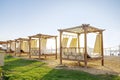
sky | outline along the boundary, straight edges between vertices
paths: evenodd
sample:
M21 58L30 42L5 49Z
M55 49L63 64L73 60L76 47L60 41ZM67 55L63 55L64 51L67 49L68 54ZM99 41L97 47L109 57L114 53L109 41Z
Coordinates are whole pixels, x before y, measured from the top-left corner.
M55 35L59 35L59 32L56 30L58 29L62 29L77 26L83 24L90 24L90 25L98 28L105 29L104 34L104 47L112 47L120 44L120 0L0 0L0 41L13 40L21 37L25 37L33 35L40 33L47 34Z

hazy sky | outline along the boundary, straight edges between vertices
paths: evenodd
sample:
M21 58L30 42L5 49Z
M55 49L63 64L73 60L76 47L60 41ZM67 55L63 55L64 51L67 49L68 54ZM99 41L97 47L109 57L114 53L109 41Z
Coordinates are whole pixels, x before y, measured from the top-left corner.
M104 29L106 29L106 31L104 33L104 46L107 47L115 46L120 44L120 0L0 0L0 40L8 40L15 39L20 37L24 37L40 33L47 34L57 35L59 34L57 30L58 29L62 28L66 28L76 26L83 24L89 24L96 27Z

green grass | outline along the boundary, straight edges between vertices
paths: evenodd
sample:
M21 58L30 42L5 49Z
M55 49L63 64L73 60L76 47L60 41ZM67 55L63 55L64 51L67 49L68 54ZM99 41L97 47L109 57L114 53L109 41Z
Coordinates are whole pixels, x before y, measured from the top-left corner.
M120 80L120 77L112 75L95 75L80 71L71 70L61 69L54 69L47 66L46 65L45 63L36 61L34 60L26 60L18 58L14 58L10 56L6 56L5 59L5 64L2 68L4 71L5 80Z

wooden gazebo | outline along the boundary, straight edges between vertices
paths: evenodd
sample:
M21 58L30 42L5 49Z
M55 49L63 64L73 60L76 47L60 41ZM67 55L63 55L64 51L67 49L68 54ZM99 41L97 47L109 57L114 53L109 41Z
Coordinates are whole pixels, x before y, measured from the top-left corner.
M7 42L5 41L0 41L0 45L2 45L6 44L7 46ZM0 49L1 49L1 48L0 47Z
M87 62L91 60L101 60L102 67L104 64L104 60L103 45L103 33L104 29L102 29L96 28L88 24L81 24L83 25L64 29L58 29L58 30L60 33L60 64L62 64L62 60L69 60L81 62L84 62L85 66L86 68L87 66ZM95 58L88 57L87 42L87 35L90 33L96 33L100 35L99 38L100 43L99 46L100 44L99 49L100 50L99 53L100 53L99 57L93 57ZM69 33L76 34L77 36L77 47L65 47L63 46L65 42L63 42L63 34L65 33ZM83 34L84 36L84 48L83 46L81 49L80 45L80 35ZM82 48L83 52L81 52L81 50Z
M30 59L33 53L36 54L37 57L38 55L39 59L43 56L45 57L48 56L55 56L56 60L57 58L57 36L50 35L42 34L35 34L37 35L29 36L28 35L29 39L29 57ZM42 47L46 44L42 45L44 42L41 41L44 40L51 39L51 38L55 39L55 53L51 53L43 52L43 51ZM32 38L33 39L38 39L38 48L32 48L31 45L32 47L31 43Z
M14 51L12 49L12 43L15 41L13 40L8 40L7 43L7 48L6 52L9 53L13 53Z
M27 53L28 54L30 52L24 51L23 47L24 45L23 44L25 42L29 43L29 39L28 38L18 38L18 39L15 39L15 56L16 54L19 54L20 57L22 53ZM17 45L17 43L19 43L18 49L16 45ZM29 49L29 46L28 46L28 49ZM27 47L25 46L25 47ZM29 45L29 44L28 44Z

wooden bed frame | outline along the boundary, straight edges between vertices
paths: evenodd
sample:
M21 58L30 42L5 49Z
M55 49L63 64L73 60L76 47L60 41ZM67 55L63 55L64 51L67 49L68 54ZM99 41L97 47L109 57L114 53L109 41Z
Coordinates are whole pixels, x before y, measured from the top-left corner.
M101 60L101 64L103 67L104 63L104 59L103 46L103 33L104 29L99 29L89 25L90 24L81 24L83 25L79 26L63 29L58 29L58 30L60 33L60 64L62 64L62 60L69 60L81 62L84 62L85 66L86 68L87 66L87 62L93 60ZM80 40L79 36L82 34L84 34L84 56L83 60L74 59L64 58L63 59L63 55L64 47L61 45L63 45L62 42L62 40L64 32L66 33L67 32L68 33L77 34L77 38L78 50L80 47ZM101 41L100 39L101 43L101 57L95 58L88 58L87 55L88 55L87 48L87 34L90 33L99 33L101 36Z
M39 45L38 52L38 58L41 59L41 56L45 56L46 59L46 56L55 56L55 59L57 59L57 36L50 35L42 34L35 34L37 35L29 36L29 58L33 57L32 56L31 51L32 47L31 49L31 41L33 38L37 38L39 40L39 44L37 45ZM48 53L42 54L42 50L41 41L42 37L44 39L54 38L55 40L55 47L56 47L54 55L53 53L49 53L48 55Z

